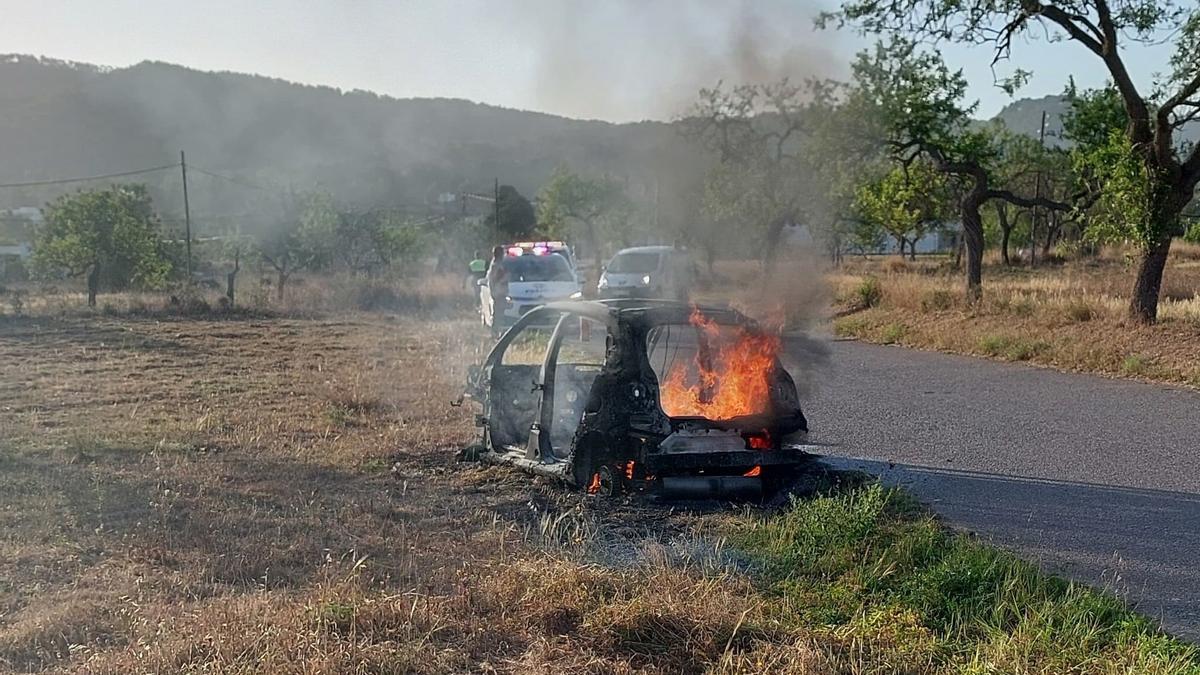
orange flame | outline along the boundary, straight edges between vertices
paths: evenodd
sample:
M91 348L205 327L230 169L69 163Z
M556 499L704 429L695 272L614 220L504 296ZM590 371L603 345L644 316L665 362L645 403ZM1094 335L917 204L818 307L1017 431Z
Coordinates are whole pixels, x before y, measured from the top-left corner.
M751 434L747 436L748 445L750 449L763 450L767 450L771 449L771 440L770 435L765 432L761 434Z
M756 477L761 475L761 465L756 465L742 475L746 477Z
M713 420L727 420L743 416L768 413L770 403L769 380L780 346L779 336L763 333L752 333L741 327L731 326L724 331L713 321L703 316L698 308L694 308L688 322L699 328L707 347L699 349L692 365L686 362L675 364L660 387L660 406L669 417L701 417ZM696 373L696 382L689 384L689 371Z
M634 475L635 461L631 460L626 463L624 472L627 479L632 480Z
M592 477L589 485L587 489L587 494L597 494L599 491L601 486L600 473L595 473Z

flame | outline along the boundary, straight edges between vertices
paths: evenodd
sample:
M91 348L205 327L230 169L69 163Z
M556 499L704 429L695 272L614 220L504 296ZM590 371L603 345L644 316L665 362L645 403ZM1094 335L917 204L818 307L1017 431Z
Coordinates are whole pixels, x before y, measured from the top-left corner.
M673 366L660 387L660 406L669 417L701 417L714 420L727 420L743 416L769 413L770 402L769 381L781 342L777 335L750 332L743 327L731 326L725 330L694 307L688 322L700 329L702 345L692 363L683 362ZM689 370L696 373L696 382L689 385Z
M627 479L632 480L634 475L635 461L631 460L626 463L624 472Z
M601 486L600 473L595 473L592 477L589 485L587 489L587 494L597 494L599 491Z
M746 437L750 449L761 450L768 450L772 448L770 435L765 432L760 434L751 434Z
M756 477L761 475L761 465L756 465L742 475L748 477Z

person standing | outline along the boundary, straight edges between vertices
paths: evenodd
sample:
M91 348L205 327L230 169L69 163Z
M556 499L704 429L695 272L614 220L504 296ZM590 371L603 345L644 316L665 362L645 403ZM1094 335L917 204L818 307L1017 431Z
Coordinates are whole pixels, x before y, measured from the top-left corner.
M492 319L494 324L499 325L499 318L507 307L507 299L509 291L509 274L503 263L505 251L503 246L495 246L492 252L492 258L486 274L487 283L492 301Z

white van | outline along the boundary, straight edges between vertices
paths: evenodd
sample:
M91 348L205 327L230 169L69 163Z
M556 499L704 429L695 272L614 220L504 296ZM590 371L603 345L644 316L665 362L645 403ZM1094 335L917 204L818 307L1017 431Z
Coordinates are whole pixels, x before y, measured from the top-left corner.
M606 265L598 283L599 297L603 299L616 298L656 298L686 301L688 297L688 290L692 282L692 262L687 251L670 246L645 246L624 249L618 252Z

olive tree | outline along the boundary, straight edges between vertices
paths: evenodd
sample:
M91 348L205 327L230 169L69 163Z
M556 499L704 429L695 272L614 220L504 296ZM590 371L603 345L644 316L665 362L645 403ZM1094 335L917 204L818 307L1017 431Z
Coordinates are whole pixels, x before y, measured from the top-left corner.
M1039 206L1066 211L1070 205L1043 197L1023 196L996 184L997 169L1002 153L995 128L974 126L970 120L976 104L965 102L966 82L960 71L951 71L936 52L920 49L917 43L898 37L860 54L853 65L853 81L845 106L847 122L848 132L875 136L885 146L893 159L905 168L926 160L938 172L956 178L961 184L958 210L967 256L966 283L968 301L976 301L982 293L982 261L985 241L981 208L990 200L999 199L1025 207Z
M33 254L33 265L43 276L63 273L73 276L87 275L88 305L94 307L101 284L116 289L134 286L157 288L165 283L172 267L166 256L161 238L161 225L144 185L126 184L100 190L83 191L62 196L47 207L43 224L37 229Z
M993 66L1038 38L1071 45L1076 51L1087 55L1110 76L1127 118L1126 127L1111 135L1092 165L1112 169L1100 178L1115 214L1121 208L1134 207L1118 224L1142 250L1129 308L1132 319L1148 324L1157 318L1158 298L1172 237L1182 232L1182 215L1200 182L1200 145L1180 143L1179 128L1200 117L1200 7L1192 0L861 0L844 0L838 11L822 16L821 24L853 25L869 32L913 40L934 46L947 42L991 45ZM1174 46L1153 82L1137 82L1126 64L1127 47L1166 41ZM1015 87L1029 75L1017 69L1004 83Z

